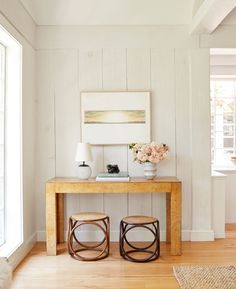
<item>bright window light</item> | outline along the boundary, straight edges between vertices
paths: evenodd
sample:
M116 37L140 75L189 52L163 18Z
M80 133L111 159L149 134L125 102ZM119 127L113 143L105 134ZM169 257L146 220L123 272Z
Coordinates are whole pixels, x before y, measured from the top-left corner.
M232 160L236 153L236 78L212 78L211 81L211 137L212 163L217 166L231 166L235 163Z
M5 72L6 74L5 65L5 54L6 56L5 50L6 50L4 46L0 43L0 247L5 241L5 184L5 180L4 176L5 172L5 163L4 150L5 144L4 146L5 138L5 104L4 106L5 100Z
M21 69L22 47L17 40L8 33L4 28L0 26L0 76L0 256L9 256L13 253L15 249L19 247L23 240L23 224L22 195L22 188L21 139L21 81Z

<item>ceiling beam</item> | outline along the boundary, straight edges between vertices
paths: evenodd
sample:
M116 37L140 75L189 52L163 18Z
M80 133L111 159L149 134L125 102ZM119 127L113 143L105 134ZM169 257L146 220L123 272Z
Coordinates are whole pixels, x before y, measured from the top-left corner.
M190 34L200 34L205 33L209 34L212 33L223 20L236 6L236 0L205 0L199 8L193 18L190 27Z
M32 1L30 0L20 0L21 5L22 4L26 11L27 11L34 21L36 24L36 16Z

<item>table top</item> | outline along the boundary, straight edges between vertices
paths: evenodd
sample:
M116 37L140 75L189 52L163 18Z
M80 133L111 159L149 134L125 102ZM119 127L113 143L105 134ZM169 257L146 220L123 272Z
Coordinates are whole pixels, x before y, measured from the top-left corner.
M181 183L181 181L175 177L156 177L156 178L152 180L148 180L142 177L131 177L129 181L125 181L119 182L121 181L116 182L114 181L110 181L109 183ZM90 178L87 180L82 180L78 178L70 177L56 177L47 181L47 183L91 183L99 183L97 184L104 183L108 183L108 182L109 181L104 182L100 181L96 181L96 178Z

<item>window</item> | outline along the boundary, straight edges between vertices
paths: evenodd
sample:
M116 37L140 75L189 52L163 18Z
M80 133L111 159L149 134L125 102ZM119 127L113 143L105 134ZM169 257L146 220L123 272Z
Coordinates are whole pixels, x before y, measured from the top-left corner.
M212 78L211 81L211 137L212 163L215 165L232 165L231 161L231 156L234 156L236 153L236 91L236 78L230 78L220 79Z
M0 256L10 256L19 246L23 240L23 221L22 198L22 190L21 137L21 69L22 48L18 41L1 26L0 27L0 112Z
M5 239L5 198L4 173L5 169L4 152L4 146L5 124L4 108L5 98L5 48L0 42L0 246L4 243Z

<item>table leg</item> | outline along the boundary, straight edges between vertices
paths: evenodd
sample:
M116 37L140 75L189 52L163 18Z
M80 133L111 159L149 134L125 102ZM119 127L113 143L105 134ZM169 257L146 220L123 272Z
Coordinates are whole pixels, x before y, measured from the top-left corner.
M46 183L46 239L47 255L56 255L57 253L57 223L56 225L57 220L56 216L57 212L57 209L56 194L52 185L53 184L48 183L47 185Z
M58 193L57 196L57 239L58 243L63 243L64 241L64 194L62 193Z
M173 183L172 185L171 198L171 255L181 255L182 251L181 240L181 183Z
M166 242L168 242L168 244L171 240L171 195L170 193L166 193Z

